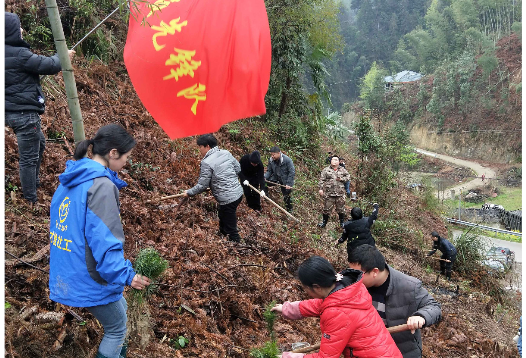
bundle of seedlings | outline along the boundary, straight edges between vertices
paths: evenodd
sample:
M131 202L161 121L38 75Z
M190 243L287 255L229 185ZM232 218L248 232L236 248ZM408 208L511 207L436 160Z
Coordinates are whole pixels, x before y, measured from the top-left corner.
M263 316L267 324L267 329L268 329L271 340L266 342L263 347L255 348L250 351L250 357L255 358L276 358L280 356L280 351L275 337L274 324L277 317L276 313L270 310L276 305L276 302L274 301L267 305Z
M153 334L149 308L147 304L148 299L158 288L157 281L168 267L168 261L162 258L158 252L152 248L147 248L140 251L134 263L134 269L137 274L148 277L151 281L150 285L141 290L131 289L128 293L128 317L128 333L129 337L135 337L136 343L143 351L146 348Z

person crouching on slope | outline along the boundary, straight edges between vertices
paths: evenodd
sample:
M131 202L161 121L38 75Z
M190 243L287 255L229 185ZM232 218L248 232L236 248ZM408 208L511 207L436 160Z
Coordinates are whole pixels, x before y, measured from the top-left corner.
M127 304L123 294L124 286L128 285L139 290L150 284L149 278L136 274L130 261L124 258L123 249L125 240L120 215L119 190L127 185L119 178L117 172L125 165L136 142L120 125L112 124L100 128L93 139L81 141L77 146L74 155L75 161L67 161L65 172L59 176L60 184L52 199L50 211L50 276L49 281L50 299L65 305L76 307L86 307L104 327L104 335L98 349L96 358L113 358L126 357L127 346L125 345L127 314ZM90 145L92 147L93 159L84 158Z
M434 254L438 250L442 252L440 264L440 270L442 275L445 275L448 280L452 279L451 278L451 273L453 265L456 259L457 254L457 250L451 242L445 238L441 237L436 231L431 231L431 237L433 241L433 245L432 250L429 251L427 255L428 257Z
M403 357L400 352L376 310L372 305L372 301L362 281L363 273L359 270L347 269L337 274L331 264L324 258L317 256L312 256L301 264L298 270L298 276L306 293L314 299L304 301L288 302L276 305L272 310L282 314L285 318L295 320L307 317L320 317L320 326L322 334L319 353L306 355L297 353L285 352L281 358L296 358L339 357L343 353L346 358L352 357L363 358Z

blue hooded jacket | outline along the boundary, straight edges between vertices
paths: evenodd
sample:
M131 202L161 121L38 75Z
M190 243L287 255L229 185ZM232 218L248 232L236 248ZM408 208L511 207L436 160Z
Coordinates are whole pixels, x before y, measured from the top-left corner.
M73 307L91 307L115 302L121 298L125 285L130 285L135 273L129 260L125 260L123 254L124 234L120 216L119 189L128 185L118 177L116 173L87 157L77 161L67 161L65 172L59 176L60 184L53 197L50 210L50 275L49 284L51 300Z

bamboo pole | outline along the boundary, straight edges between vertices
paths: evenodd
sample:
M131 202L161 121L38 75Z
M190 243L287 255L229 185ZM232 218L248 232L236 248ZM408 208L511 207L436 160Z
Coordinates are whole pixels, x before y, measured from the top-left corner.
M266 199L283 212L288 216L297 222L301 222L300 221L272 200L265 195L264 198ZM258 189L257 189L253 186L251 184L247 183L247 186L259 193Z
M409 330L409 328L407 324L397 325L399 326L388 327L387 329L390 334L396 333ZM292 351L291 353L307 353L316 350L320 348L320 344L318 344L311 346L297 349Z
M53 35L55 44L60 61L66 90L68 107L71 115L75 144L77 144L85 139L84 125L74 76L72 64L68 54L68 50L61 22L56 0L45 0L46 7L48 14Z

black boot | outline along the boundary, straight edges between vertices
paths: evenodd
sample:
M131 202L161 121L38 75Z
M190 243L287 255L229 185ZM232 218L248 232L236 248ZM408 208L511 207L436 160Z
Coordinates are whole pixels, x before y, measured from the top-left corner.
M342 227L344 226L345 218L346 220L345 215L344 213L338 213L340 224L341 228Z
M327 214L323 214L323 221L318 224L318 227L323 228L325 228L327 224L329 219L329 215Z
M446 270L445 275L447 280L450 281L451 279L451 271Z
M120 356L120 358L125 358L127 357L128 341L129 340L125 340L121 349Z

